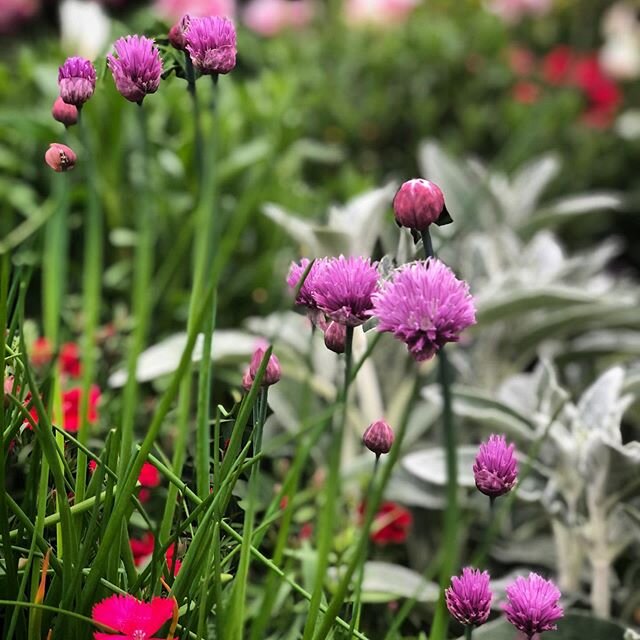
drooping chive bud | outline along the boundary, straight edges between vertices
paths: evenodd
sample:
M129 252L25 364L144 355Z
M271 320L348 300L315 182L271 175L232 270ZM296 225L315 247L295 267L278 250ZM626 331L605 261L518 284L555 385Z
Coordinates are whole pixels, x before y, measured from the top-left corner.
M250 389L258 371L266 350L266 348L258 347L254 352L249 366L245 372L243 377L242 384L246 391ZM269 359L263 376L261 382L261 387L268 387L278 382L281 377L281 366L277 357L272 354Z
M363 435L363 444L378 457L389 452L394 442L394 433L390 426L383 420L378 420L370 425L365 431Z
M442 214L446 211L443 193L437 185L425 179L412 179L402 184L395 196L393 202L394 215L398 225L419 231L426 231L431 224L438 222Z
M346 341L346 337L347 329L345 325L331 321L324 331L324 342L326 347L335 353L340 354L345 353Z
M186 51L186 43L185 32L189 25L191 19L189 15L185 15L175 24L169 29L168 38L170 43L176 50Z
M78 119L78 110L76 106L65 102L61 97L57 97L53 105L51 112L54 119L68 127L77 123Z
M60 143L51 143L45 154L45 161L55 172L63 172L73 169L77 161L77 157L74 151L67 146Z

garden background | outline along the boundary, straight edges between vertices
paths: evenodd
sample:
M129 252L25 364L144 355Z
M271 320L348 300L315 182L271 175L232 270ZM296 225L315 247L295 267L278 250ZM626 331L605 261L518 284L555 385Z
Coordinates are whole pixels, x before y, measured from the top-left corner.
M452 409L458 440L456 575L467 563L490 569L495 597L490 621L474 638L516 638L516 632L500 618L505 585L531 569L557 582L566 612L555 637L606 640L640 638L640 404L640 221L640 5L636 2L561 0L250 0L103 1L0 0L0 226L6 335L5 387L31 411L36 384L53 417L60 389L95 389L87 407L77 396L72 412L93 410L79 444L56 432L57 446L66 452L61 479L78 493L77 469L92 453L107 463L120 424L130 423L133 444L157 427L148 479L136 489L141 504L124 513L122 564L106 560L94 601L64 590L87 578L113 506L94 499L110 474L79 483L88 500L73 521L87 541L75 563L78 575L63 575L61 512L41 462L47 450L14 405L5 405L0 513L0 588L2 637L91 637L90 623L60 615L61 608L90 618L92 603L118 588L142 598L158 594L165 546L186 562L176 637L310 638L301 587L314 594L317 531L326 488L329 431L307 441L317 425L346 406L339 507L324 586L327 606L358 546L372 474L372 456L360 443L366 426L382 418L405 434L370 534L357 627L368 638L454 638L464 631L455 621L446 632L438 618L443 547L442 518L450 498L442 425L447 404L434 360L415 364L398 343L367 326L354 335L353 354L361 360L348 403L342 395L342 363L296 309L286 279L292 261L344 254L371 257L384 273L419 256L422 245L393 223L392 200L402 181L424 176L441 187L453 223L432 230L435 252L471 288L478 320L450 350ZM252 410L266 418L259 483L250 468L239 465L221 514L190 516L208 500L201 476L202 419L209 425L210 464L231 442L247 455L238 422L251 421L241 375L257 345L271 344L282 365L282 378ZM199 136L181 52L171 47L167 31L186 13L232 17L237 27L237 66L215 84L198 80ZM131 32L154 37L163 59L163 81L140 110L117 93L105 58L115 39ZM475 488L472 466L480 441L501 432L517 447L522 479L493 511ZM71 54L93 59L98 75L95 95L82 108L82 127L64 127L50 115L58 90L58 68ZM65 143L78 153L75 170L56 174L43 159L52 142ZM197 337L209 280L216 280L213 343ZM192 358L193 380L183 423L170 389L188 377ZM213 249L202 260L197 238L207 232L207 216L215 220ZM297 586L292 585L246 550L247 538ZM360 597L355 586L338 611L348 623ZM147 279L137 259L146 242L150 248ZM41 562L48 547L55 548L47 582ZM46 604L50 610L8 605L17 600ZM114 485L128 468L115 456ZM332 628L333 638L349 637L349 624ZM184 446L183 462L176 467L175 448ZM211 369L199 364L211 348ZM218 551L207 555L206 537Z

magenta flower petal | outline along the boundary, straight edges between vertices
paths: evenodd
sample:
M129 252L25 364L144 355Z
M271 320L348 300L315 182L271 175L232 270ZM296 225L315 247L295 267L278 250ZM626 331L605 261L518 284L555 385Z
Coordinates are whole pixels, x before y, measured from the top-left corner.
M202 17L191 17L188 25L184 32L186 47L195 68L204 74L227 74L236 66L236 32L233 22L229 19L217 16Z
M485 623L490 615L492 596L490 588L490 577L487 571L482 571L467 567L462 570L462 575L452 577L450 587L445 590L446 605L451 615L463 625L472 625L477 626Z
M373 315L378 318L378 331L391 333L406 344L409 351L417 361L429 360L446 342L456 342L464 329L476 322L474 305L466 282L457 279L451 270L437 259L430 259L425 262L414 262L401 267L373 298Z
M114 44L115 55L107 55L108 65L111 70L117 90L128 100L132 102L141 103L145 96L158 90L162 73L162 63L159 52L152 39L143 36L133 35L118 39Z
M129 639L146 638L150 640L152 635L168 620L172 617L174 608L174 599L155 597L148 603L143 602L130 595L120 595L116 594L98 603L93 607L92 616L94 621L103 624L124 634L122 637ZM101 633L102 638L112 638L119 637ZM97 631L94 637L98 638Z
M545 579L535 573L530 573L527 578L519 577L512 583L506 587L507 602L504 606L504 611L508 621L525 635L530 640L537 634L557 628L556 623L564 614L563 609L559 606L560 592L553 582Z
M492 434L487 442L482 443L477 454L473 468L476 485L479 491L488 496L494 498L502 495L510 491L516 483L518 472L518 467L515 455L515 448L513 444L508 445L504 436Z
M372 297L378 288L378 274L375 263L373 265L369 258L340 256L339 258L330 258L326 260L314 281L313 297L318 308L334 321L352 327L360 325L367 320L373 305Z

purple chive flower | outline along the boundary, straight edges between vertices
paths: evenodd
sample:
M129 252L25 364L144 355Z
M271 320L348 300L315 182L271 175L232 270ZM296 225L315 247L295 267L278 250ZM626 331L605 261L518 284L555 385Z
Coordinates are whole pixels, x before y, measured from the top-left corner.
M515 455L515 448L513 444L508 445L504 436L492 434L487 442L481 444L473 466L476 487L479 491L493 499L510 491L516 483L518 467Z
M457 342L463 329L476 323L474 305L466 283L457 279L451 270L437 259L430 259L425 262L415 262L402 266L373 298L374 305L372 314L378 318L378 331L391 332L397 338L403 341L416 361L423 361L431 358L446 342Z
M490 588L490 577L487 571L482 571L467 567L462 570L462 575L452 577L450 587L445 590L445 598L447 607L450 613L457 621L466 626L478 626L485 623L490 615L492 596Z
M115 55L107 55L108 65L111 70L117 90L127 100L141 104L147 94L155 93L159 87L162 71L162 64L159 52L152 39L143 36L131 35L119 39L114 43Z
M186 48L190 55L194 67L204 74L212 75L229 73L236 66L236 32L233 22L226 18L218 16L210 16L206 17L191 17L184 33Z
M308 310L313 311L317 310L318 305L314 297L315 284L319 274L326 262L324 259L317 259L314 262L302 284L295 300L296 305L307 307ZM292 263L287 278L287 283L290 288L295 291L310 262L308 258L302 258L299 263Z
M363 444L379 458L380 455L388 453L393 445L394 439L394 433L390 426L383 420L378 420L370 425L365 431L363 435Z
M378 274L375 264L372 264L369 258L341 256L327 259L314 281L313 296L318 308L322 311L332 320L344 325L354 327L362 324L367 320L373 305L372 297L378 287Z
M555 623L564 616L564 610L558 605L561 593L552 581L546 580L536 573L530 573L527 578L519 577L512 583L506 587L507 602L504 606L504 610L507 620L519 630L530 640L537 634L557 628Z
M69 57L59 69L58 80L60 96L65 103L80 107L91 98L94 92L96 84L96 72L92 63L87 59L80 57Z

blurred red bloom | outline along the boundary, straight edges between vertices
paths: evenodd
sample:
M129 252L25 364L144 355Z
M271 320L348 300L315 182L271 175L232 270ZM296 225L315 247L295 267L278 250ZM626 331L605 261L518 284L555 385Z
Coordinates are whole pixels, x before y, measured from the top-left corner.
M622 98L621 92L615 82L605 74L599 62L598 58L594 55L590 55L577 63L575 71L576 84L584 91L590 102L603 107L614 108L618 106Z
M410 528L412 524L412 515L410 511L395 502L388 501L383 502L374 518L370 535L371 540L376 544L381 545L392 543L403 543L407 539ZM359 505L358 511L361 517L364 515L365 507L364 502Z
M155 466L148 462L144 462L138 478L138 481L142 487L139 492L139 498L141 502L145 502L149 500L151 493L149 489L157 487L160 483L161 479L160 473Z
M544 58L542 64L542 73L543 77L548 84L555 85L562 85L571 83L573 79L573 70L575 63L575 55L572 49L565 45L559 45L550 51Z
M134 563L137 567L144 562L153 552L155 539L153 533L148 531L144 534L142 538L130 538L130 545L134 559Z
M524 81L520 81L513 87L512 94L514 100L523 104L532 104L538 101L541 94L541 88L535 83Z
M63 344L60 351L59 360L62 373L66 374L72 377L78 377L81 371L80 352L77 343L72 342L68 342Z
M33 342L31 350L31 363L36 367L40 367L44 366L50 362L53 354L53 348L51 343L47 337L39 337Z
M63 393L63 427L70 432L77 432L80 426L81 421L80 417L81 401L81 389L78 387L74 387ZM89 393L88 412L88 419L89 423L95 423L98 419L97 406L101 396L99 388L95 385L91 385Z

